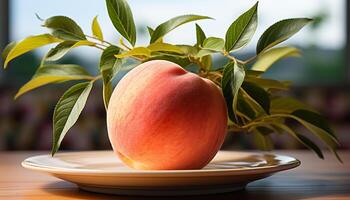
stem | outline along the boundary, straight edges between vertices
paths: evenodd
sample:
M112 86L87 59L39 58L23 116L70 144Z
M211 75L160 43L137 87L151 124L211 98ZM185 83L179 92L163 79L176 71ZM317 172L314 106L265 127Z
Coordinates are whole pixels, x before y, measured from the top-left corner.
M94 45L96 46L92 46L99 49L103 51L105 50L105 49L101 47Z
M229 54L230 53L225 52L222 54L231 60L237 62L237 59Z
M90 80L94 82L102 78L102 75L101 74L97 76Z
M257 58L257 55L254 56L242 62L244 63L241 64L247 64L251 62Z
M198 75L204 78L208 77L207 76L206 70L205 69L205 65L204 67L203 63L201 63L199 59L196 59L196 58L192 56L188 56L190 62L191 62L198 65L200 67L200 71Z
M145 60L143 59L138 57L132 56L131 57L139 61L143 62Z
M241 64L245 65L256 59L257 56L256 55L252 57L247 60L243 61L238 59L233 56L230 55L229 52L224 51L222 52L223 56L224 56L230 59L231 60Z
M113 44L107 41L103 40L101 40L93 36L88 35L84 35L88 38L93 39L101 42L101 44L98 45L101 45L107 48L108 46L102 43L104 43L105 43L111 46L112 46L112 45L117 47L125 51L131 50L129 48L125 48L121 46Z
M256 125L265 124L265 122L261 121L257 121L259 122L252 122L247 124L241 127L247 129L248 128Z
M224 53L223 55L231 60L235 62L243 65L246 64L245 62L238 59L233 56L232 57L229 53L225 52Z
M236 132L240 131L244 131L244 129L243 129L239 126L234 123L229 125L228 124L228 129L227 127L228 131L236 131Z
M215 71L212 71L208 73L219 77L221 78L224 76L220 73Z
M95 43L97 45L99 45L103 47L108 48L109 46L108 45Z
M120 44L128 50L131 50L131 48L127 46L124 42L122 38L120 38Z
M240 112L237 110L236 111L237 115L238 115L250 121L252 119L250 118L244 114Z
M230 131L236 132L243 131L245 131L243 129L230 126L228 126L227 130Z
M48 53L46 53L42 59L40 63L40 67L42 67L45 63L46 59L48 55Z
M298 118L292 115L286 114L274 114L272 115L264 116L260 118L258 118L243 126L241 127L244 128L248 128L252 126L257 125L264 123L266 122L263 122L267 119L279 118L280 117L287 118L291 118L296 120L299 121Z
M276 114L274 115L266 116L262 119L259 120L261 121L252 121L252 122L245 125L239 127L239 126L234 127L236 130L245 131L245 130L249 132L250 132L252 127L258 125L262 126L266 126L266 122L264 120L267 118L285 117L295 118L295 117L287 115L288 114ZM246 116L240 113L236 113L241 117L246 118L246 119L251 120Z
M104 40L100 40L100 39L94 36L86 35L85 36L91 39L97 40L103 43L110 44L108 45L113 45L113 44L109 42Z

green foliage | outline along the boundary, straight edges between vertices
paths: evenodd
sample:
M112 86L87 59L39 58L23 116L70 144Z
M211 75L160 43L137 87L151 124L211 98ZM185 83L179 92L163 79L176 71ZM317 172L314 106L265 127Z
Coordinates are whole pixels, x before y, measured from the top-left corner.
M56 38L51 35L47 34L41 34L43 35L32 36L28 37L21 41L17 43L10 43L2 54L4 58L4 68L6 68L9 62L15 58L34 49L53 43L60 42L61 40Z
M106 0L106 4L109 16L114 26L121 35L126 39L134 46L136 42L136 29L132 13L130 8L126 0Z
M235 62L230 62L224 67L223 76L221 84L222 90L226 101L228 112L229 118L233 121L235 121L235 117L234 112L236 106L237 96L239 90L244 80L245 75L245 71L242 66L239 65Z
M275 80L271 79L267 79L259 77L251 76L247 75L245 79L246 82L251 83L258 85L263 88L266 89L272 89L287 90L288 88L288 84Z
M47 84L63 82L73 80L81 80L90 81L77 84L66 91L58 102L54 111L52 155L57 151L65 135L77 120L86 102L94 82L102 79L103 85L103 100L106 110L113 90L112 80L119 71L123 70L122 65L126 59L134 59L137 64L151 60L167 60L178 64L188 70L194 70L199 76L209 79L222 89L228 111L228 130L253 134L253 140L258 148L266 150L273 148L271 134L276 133L281 134L286 133L316 153L318 157L323 158L322 152L315 142L310 139L308 135L299 133L288 121L293 120L306 129L311 134L320 140L340 159L336 152L339 143L335 135L325 119L316 111L294 98L280 96L279 90L288 90L290 83L283 81L263 78L263 74L275 63L284 58L300 55L300 51L293 47L274 47L292 36L313 20L306 18L298 18L282 20L274 24L265 31L260 38L257 45L256 55L246 60L240 60L229 53L244 47L251 39L257 27L258 7L258 2L235 20L228 29L224 39L216 37L207 37L201 27L197 23L195 27L197 40L195 44L170 44L164 41L163 37L176 28L188 22L211 18L206 16L196 15L184 15L173 18L159 25L154 29L147 27L151 43L135 47L136 39L136 30L132 13L126 0L106 0L107 9L111 22L123 38L119 39L119 44L113 44L104 40L103 33L96 17L91 21L92 36L85 35L83 31L76 22L66 16L55 16L44 20L43 26L51 29L51 33L28 37L19 42L12 42L1 52L5 68L11 60L27 52L48 44L59 43L44 56L41 64L30 81L20 88L16 96L17 97L29 91ZM73 65L61 65L49 63L64 57L71 49L86 46L102 50L99 66L99 74L92 76L81 66ZM212 65L212 54L219 54L228 60L225 65L217 67ZM132 46L131 48L123 42L124 37Z
M103 34L101 28L97 19L97 16L95 16L92 23L92 28L91 26L93 37L94 35L97 39L102 40L104 39Z
M37 69L37 70L32 79L20 88L15 97L15 99L25 93L29 91L47 84L54 83L63 82L73 80L92 79L95 77L90 76L86 70L80 66L79 65L65 64L67 65L49 64L48 65L44 65Z
M183 15L171 19L161 24L157 27L156 28L152 34L151 38L150 43L153 43L159 41L165 35L174 29L186 23L198 20L207 19L211 19L210 17L197 15Z
M280 48L275 48L262 53L262 54L259 55L257 60L254 64L252 68L254 70L261 71L265 71L270 67L276 62L284 58L289 57L295 57L300 56L300 50L296 48L292 47L278 47Z
M175 53L182 54L184 53L180 47L166 43L158 42L156 43L150 44L147 48L152 52L170 52Z
M14 42L11 42L7 45L6 46L3 50L1 54L2 59L5 61L8 56L9 52L16 46L17 42L13 41Z
M263 133L258 129L260 128L257 128L253 130L253 140L257 148L262 150L269 151L272 149L273 149L273 144L269 135Z
M145 61L156 60L165 60L173 62L185 68L186 67L191 64L191 62L188 57L183 57L168 55L157 55L146 59Z
M316 153L319 158L323 159L324 157L322 152L318 146L305 136L304 136L301 134L296 133L293 129L283 124L277 123L276 122L275 126L282 129L292 136L293 138L297 140L302 144L308 148L312 150Z
M120 71L122 63L121 59L115 57L114 55L118 54L121 50L117 47L113 46L108 46L103 52L100 59L100 72L102 76L103 84L103 97L104 105L107 111L109 100L111 96L113 88L112 85L112 81L115 75Z
M51 29L52 33L51 34L56 37L63 40L74 41L84 40L86 39L85 35L79 25L73 20L68 17L64 16L55 16L45 20L43 26L48 28Z
M304 26L312 21L312 19L304 18L295 18L291 19L286 19L278 22L269 27L263 34L260 38L257 45L257 54L258 54L282 42L288 39L303 28Z
M205 56L204 56L200 58L200 62L204 68L205 70L206 71L210 71L212 68L212 57L211 55L207 55Z
M226 33L225 46L225 50L228 52L244 47L251 39L253 36L256 30L257 26L257 13L258 3L256 3L253 7L243 14L235 21L232 23Z
M151 50L147 48L143 47L136 47L132 49L123 53L115 55L118 58L125 58L135 56L141 56L150 57L151 55Z
M220 52L224 50L224 46L225 42L223 39L215 37L210 37L206 38L203 42L202 49L209 50L216 52Z
M265 90L254 83L248 82L243 82L242 87L241 85L242 89L247 93L245 94L250 96L247 98L251 98L254 101L264 110L266 114L269 114L270 110L270 97L267 91L265 91Z
M53 116L53 139L52 156L56 153L64 137L68 131L75 123L79 117L86 103L88 97L93 85L93 82L83 82L85 83L80 83L73 86L65 92L58 102L55 108Z
M147 31L148 31L150 37L152 37L152 35L154 31L151 27L147 27Z
M197 43L195 43L199 46L202 46L204 41L206 38L206 36L204 32L201 27L197 24L196 25L196 37Z
M335 150L336 148L339 144L337 139L326 121L322 116L316 113L306 110L296 110L291 114L290 118L291 118L297 121L301 124L312 133L315 135L327 145L331 151L335 154L337 158L341 161Z
M238 113L240 113L240 115L246 119L253 120L251 119L256 119L257 114L250 104L247 102L248 100L247 98L243 97L243 95L242 93L238 93L237 96L237 107L235 111Z
M80 41L64 41L60 43L55 47L50 50L47 54L45 60L48 61L55 61L60 59L61 58L72 49L76 47L83 46L93 46L96 44L87 40L82 40Z
M326 121L322 116L318 114L308 110L307 110L300 109L296 110L291 114L315 126L323 130L327 133L333 138L334 138L334 141L336 141L336 138L333 132L329 126Z
M293 98L289 97L278 97L271 100L271 106L270 111L272 114L283 113L288 114L292 113L297 110L309 110L315 112L315 111L303 103Z

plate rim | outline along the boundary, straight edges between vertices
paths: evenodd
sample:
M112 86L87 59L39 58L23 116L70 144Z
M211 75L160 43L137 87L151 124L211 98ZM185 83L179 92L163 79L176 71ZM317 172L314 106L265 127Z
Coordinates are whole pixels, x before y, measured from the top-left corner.
M190 170L140 170L130 169L131 171L105 171L90 169L72 169L67 168L51 167L40 165L30 162L30 158L31 159L39 157L44 157L51 156L48 154L43 154L29 157L22 161L21 164L24 168L37 171L54 174L75 175L81 175L104 176L131 176L135 177L140 176L144 177L147 176L156 176L158 175L162 177L187 176L201 176L205 173L205 176L224 176L229 174L234 175L261 174L260 173L264 174L268 173L270 174L290 169L297 167L301 164L301 161L294 157L290 156L272 153L265 153L253 151L232 151L222 150L218 152L231 152L239 153L237 152L262 155L267 154L284 157L291 159L292 161L283 164L267 166L250 167L240 168L218 169L210 169L202 170L204 169ZM110 150L98 150L96 151L77 151L57 153L58 155L85 153L101 153L114 152Z

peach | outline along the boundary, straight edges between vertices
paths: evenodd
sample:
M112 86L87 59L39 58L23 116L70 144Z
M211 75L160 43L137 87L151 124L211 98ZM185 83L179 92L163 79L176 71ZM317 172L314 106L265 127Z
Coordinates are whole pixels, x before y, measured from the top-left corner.
M107 123L109 139L116 154L130 167L137 169L167 170L188 169L200 169L207 165L219 150L225 138L227 125L227 110L224 98L219 88L211 81L185 70L175 63L162 60L149 61L139 65L122 78L114 90L110 100L107 115Z

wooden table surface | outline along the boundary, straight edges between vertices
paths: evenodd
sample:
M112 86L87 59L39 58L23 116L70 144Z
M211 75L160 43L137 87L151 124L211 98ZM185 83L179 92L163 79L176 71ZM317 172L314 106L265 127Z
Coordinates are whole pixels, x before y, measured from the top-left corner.
M44 152L0 152L0 199L37 199L41 200L54 199L110 199L131 200L154 199L211 199L215 200L252 199L256 200L258 199L295 200L308 199L306 200L317 199L342 199L340 200L350 199L350 151L341 151L340 153L344 161L343 165L339 163L330 154L326 154L326 160L320 160L312 153L308 151L279 151L276 153L294 156L303 163L297 168L284 172L278 173L268 178L249 184L246 190L237 192L218 195L178 197L139 197L117 196L97 194L83 191L77 188L74 184L63 181L45 174L35 172L22 168L20 164L26 157L46 153Z

